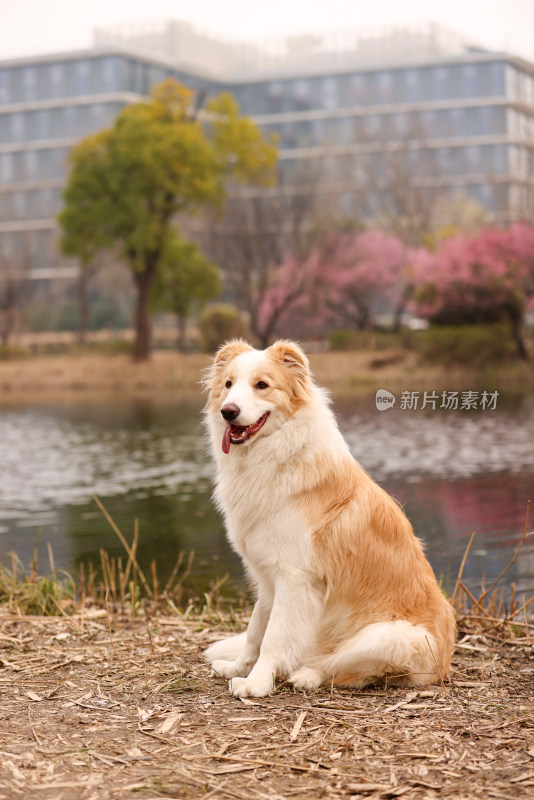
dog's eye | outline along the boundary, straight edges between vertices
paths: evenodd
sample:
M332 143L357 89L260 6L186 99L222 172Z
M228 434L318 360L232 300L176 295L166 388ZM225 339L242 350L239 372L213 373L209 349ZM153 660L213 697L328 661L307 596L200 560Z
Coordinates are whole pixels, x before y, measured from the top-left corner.
M231 388L232 384L232 383L229 379L227 382L226 380L225 386L227 389Z
M267 383L263 381L259 381L256 385L256 388L261 390L264 389L268 388L268 384Z

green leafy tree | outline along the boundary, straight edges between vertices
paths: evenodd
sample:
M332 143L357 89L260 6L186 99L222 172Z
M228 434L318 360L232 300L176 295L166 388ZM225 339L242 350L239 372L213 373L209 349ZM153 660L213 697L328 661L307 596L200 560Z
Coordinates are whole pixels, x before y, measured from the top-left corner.
M144 360L150 355L150 300L153 287L164 262L166 249L179 212L190 212L205 206L223 207L228 185L232 181L266 184L273 182L278 150L249 119L240 116L238 106L230 94L224 94L211 100L203 114L196 109L194 92L170 78L153 89L150 99L122 109L112 127L82 140L72 151L70 176L64 194L64 208L59 217L63 229L62 246L65 253L78 256L82 265L90 263L96 253L106 250L112 251L129 266L133 273L137 292L135 360Z
M186 350L186 328L188 320L203 309L206 303L220 295L223 283L221 272L202 252L194 242L180 239L173 230L164 252L161 266L154 285L152 297L152 307L156 310L168 311L177 315L180 349Z

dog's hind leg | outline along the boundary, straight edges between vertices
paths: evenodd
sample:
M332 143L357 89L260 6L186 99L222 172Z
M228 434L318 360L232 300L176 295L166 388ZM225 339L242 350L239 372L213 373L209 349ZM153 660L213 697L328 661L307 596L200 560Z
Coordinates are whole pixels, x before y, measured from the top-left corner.
M304 667L292 673L288 680L296 689L305 690L313 690L318 689L323 682L324 678L324 673L318 669L309 667Z
M370 624L363 628L357 635L345 642L339 650L320 663L328 679L333 680L334 684L347 686L367 683L374 678L379 678L387 675L393 685L422 686L439 681L438 648L435 638L421 625L416 625L404 620Z

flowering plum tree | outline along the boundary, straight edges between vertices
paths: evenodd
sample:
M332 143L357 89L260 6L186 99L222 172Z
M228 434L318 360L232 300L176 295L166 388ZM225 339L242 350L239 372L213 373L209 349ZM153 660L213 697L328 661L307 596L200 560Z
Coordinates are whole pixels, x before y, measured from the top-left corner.
M359 233L341 234L338 239L334 255L321 275L321 279L328 305L334 318L342 324L361 330L371 327L374 323L374 315L378 305L392 305L400 287L411 252L400 238L378 230L369 230Z
M534 294L534 228L523 224L516 224L507 229L485 228L476 234L459 234L441 242L434 253L421 250L414 255L413 270L419 311L432 321L441 324L476 323L506 321L520 357L526 359L528 355L522 335L523 314L527 304Z

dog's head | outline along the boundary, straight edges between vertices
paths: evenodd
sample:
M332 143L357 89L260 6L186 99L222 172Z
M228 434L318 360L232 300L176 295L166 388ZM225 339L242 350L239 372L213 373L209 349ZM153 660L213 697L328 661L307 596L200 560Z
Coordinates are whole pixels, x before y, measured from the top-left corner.
M312 387L308 361L302 350L294 343L282 339L263 351L256 350L242 340L235 340L224 345L218 352L208 373L206 384L209 390L208 410L214 425L221 432L223 453L229 453L231 445L248 445L260 437L268 435L278 428L308 401Z

